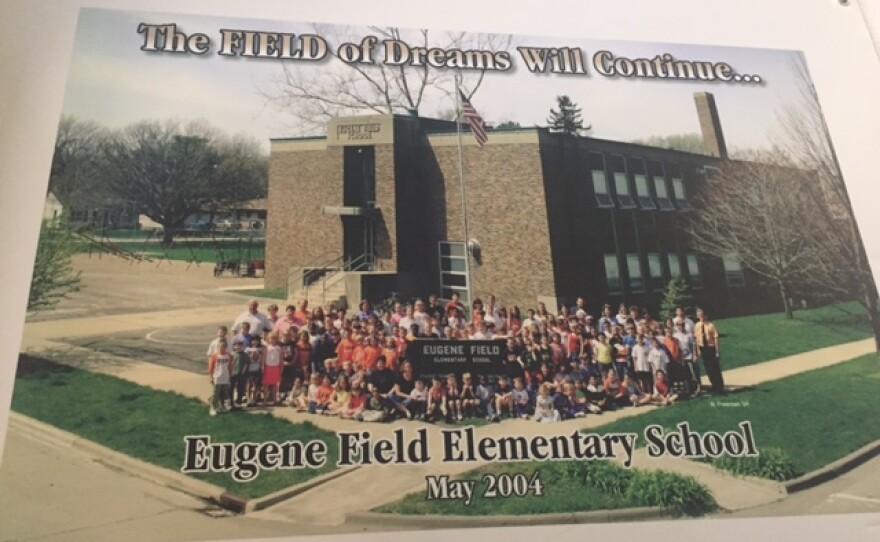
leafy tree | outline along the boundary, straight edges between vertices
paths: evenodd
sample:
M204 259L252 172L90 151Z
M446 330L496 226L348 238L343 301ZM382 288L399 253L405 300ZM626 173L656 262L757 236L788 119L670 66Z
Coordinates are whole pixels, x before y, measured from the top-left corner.
M103 153L111 186L118 195L132 201L150 218L164 227L163 244L168 247L172 242L175 230L182 228L186 218L196 211L219 208L230 203L248 200L265 194L268 172L268 161L255 140L239 136L230 138L204 123L198 122L182 126L174 121L157 122L149 121L134 124L113 135Z
M80 284L80 273L72 270L71 256L77 251L77 241L61 221L44 221L41 229L33 271L28 303L28 311L34 311L43 310L52 308L59 301L71 293L79 290Z
M547 120L550 130L563 133L569 135L576 135L581 131L590 131L590 126L584 127L580 108L566 95L561 95L556 97L557 101L558 111L554 109L550 109L550 115Z
M692 313L694 299L687 284L682 277L678 277L671 280L667 286L660 307L660 315L661 321L675 317L675 311L677 307L682 307L688 315Z

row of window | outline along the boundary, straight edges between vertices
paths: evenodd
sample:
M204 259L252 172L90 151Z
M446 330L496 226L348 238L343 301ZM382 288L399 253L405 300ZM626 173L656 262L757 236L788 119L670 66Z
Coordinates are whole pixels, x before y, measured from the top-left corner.
M610 156L611 178L614 190L612 195L605 160L602 154L590 153L589 163L594 192L598 207L605 208L635 209L672 211L677 210L690 211L694 209L687 200L684 181L679 166L669 166L669 170L660 162L651 162L646 166L642 159L625 159L621 156ZM669 173L672 189L671 196L667 182L667 173ZM633 193L630 181L630 172L636 189Z
M606 280L609 293L616 294L623 293L623 279L628 280L629 291L633 293L643 292L648 289L661 290L666 286L667 279L687 276L690 286L694 288L702 288L702 279L698 256L694 253L685 254L685 269L682 268L678 253L666 253L665 258L659 253L650 253L646 255L647 267L647 276L643 273L644 269L640 255L634 252L626 254L604 254L604 261ZM741 263L735 255L727 255L722 260L728 287L744 286L745 282ZM664 261L667 267L664 271Z

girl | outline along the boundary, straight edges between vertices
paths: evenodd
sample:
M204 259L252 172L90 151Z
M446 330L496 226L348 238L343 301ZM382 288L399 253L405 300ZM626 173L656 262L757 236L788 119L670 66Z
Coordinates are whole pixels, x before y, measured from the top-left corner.
M348 378L344 376L340 376L338 379L327 410L323 411L325 415L339 415L348 408L351 397L349 382Z
M339 414L341 419L355 419L365 408L367 401L367 395L363 391L363 387L359 384L351 386L351 396L347 406L341 410Z
M435 421L439 412L445 420L448 412L447 409L446 394L441 381L439 378L435 377L432 382L432 386L429 392L428 402L426 414L426 419L429 421Z
M538 397L536 399L535 420L540 423L544 423L560 421L560 416L559 412L555 410L553 399L551 396L551 388L547 383L541 386Z
M262 384L263 390L263 402L269 405L277 405L280 401L280 386L282 374L282 354L281 349L278 344L278 332L272 332L267 335L268 345L264 359Z
M310 382L308 387L306 399L307 403L307 409L310 414L316 414L318 407L318 396L320 388L320 376L316 373L311 375Z
M446 401L450 420L454 421L456 420L461 421L463 418L461 408L461 395L458 386L457 380L454 374L449 374L447 377L446 394Z
M318 388L316 396L316 407L315 411L322 414L329 409L331 401L335 392L329 377L324 376L321 386Z
M247 380L247 399L249 407L256 406L258 391L262 384L262 371L265 354L265 349L261 343L261 338L258 336L254 336L250 345L246 350L250 360L248 365Z
M287 398L287 404L299 412L306 411L308 407L306 399L306 389L301 378L296 377L294 381L290 392Z
M666 380L666 375L662 370L658 370L655 375L655 383L654 387L655 391L652 400L660 406L668 406L674 404L678 397L678 395L672 392Z
M465 417L470 417L475 416L477 406L479 402L477 399L470 372L463 374L463 383L461 391L461 408Z

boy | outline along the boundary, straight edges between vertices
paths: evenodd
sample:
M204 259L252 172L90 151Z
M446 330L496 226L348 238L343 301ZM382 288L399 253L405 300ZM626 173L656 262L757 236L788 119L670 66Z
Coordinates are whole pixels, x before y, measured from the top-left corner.
M218 410L230 410L229 397L230 376L232 369L232 357L227 350L227 344L225 340L218 341L218 351L210 358L208 370L211 382L214 387L214 391L209 412L210 416L215 416Z
M213 355L218 352L218 345L221 340L227 341L228 330L227 326L219 326L216 337L212 340L208 347L206 355L209 364Z
M513 414L516 418L529 419L531 413L530 404L530 398L526 389L525 388L523 378L514 378L514 389L511 394L511 399L513 407Z
M500 422L500 417L506 409L509 416L513 414L512 405L513 407L512 390L509 385L506 377L500 376L497 387L495 391L495 414L491 421Z
M250 358L244 351L244 343L236 340L233 344L233 362L231 374L231 392L234 391L235 395L234 405L241 406L246 399L247 379L248 368L250 363Z

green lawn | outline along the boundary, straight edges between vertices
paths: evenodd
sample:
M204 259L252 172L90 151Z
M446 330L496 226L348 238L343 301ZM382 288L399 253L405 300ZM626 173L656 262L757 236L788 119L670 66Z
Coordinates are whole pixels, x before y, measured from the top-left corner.
M880 418L877 414L877 399L880 394L880 364L876 355L871 354L832 367L811 371L761 385L754 389L718 398L689 401L602 426L594 431L601 433L622 432L642 432L645 426L655 423L670 428L683 421L688 421L692 430L723 432L734 429L743 421L751 421L758 449L773 447L784 450L791 456L798 471L804 473L817 469L848 454L880 437Z
M232 413L209 417L207 407L204 403L172 393L158 391L109 376L84 371L21 355L19 363L12 404L14 410L136 458L176 471L180 469L184 460L184 435L210 435L213 442L253 442L298 440L304 442L319 438L328 444L327 464L320 469L262 471L256 479L248 483L236 483L229 473L196 474L195 477L225 488L231 493L245 497L259 497L297 484L335 469L338 446L335 434L317 428L308 422L295 424L263 414Z
M285 288L273 288L267 289L232 290L231 292L250 297L271 298L269 299L285 300L287 299L286 290Z
M193 261L212 264L221 260L227 261L236 260L243 262L265 259L265 239L255 239L250 241L246 238L235 240L213 240L209 238L181 238L175 239L173 246L166 249L160 245L161 238L154 237L149 239L126 241L112 243L118 248L155 259L166 259L182 261ZM94 253L102 249L92 246L84 240L78 239L79 252L86 253L90 251Z
M840 305L797 311L794 319L788 319L781 313L722 319L715 322L721 337L722 367L726 370L826 347L872 337L871 327L866 312L855 302Z

